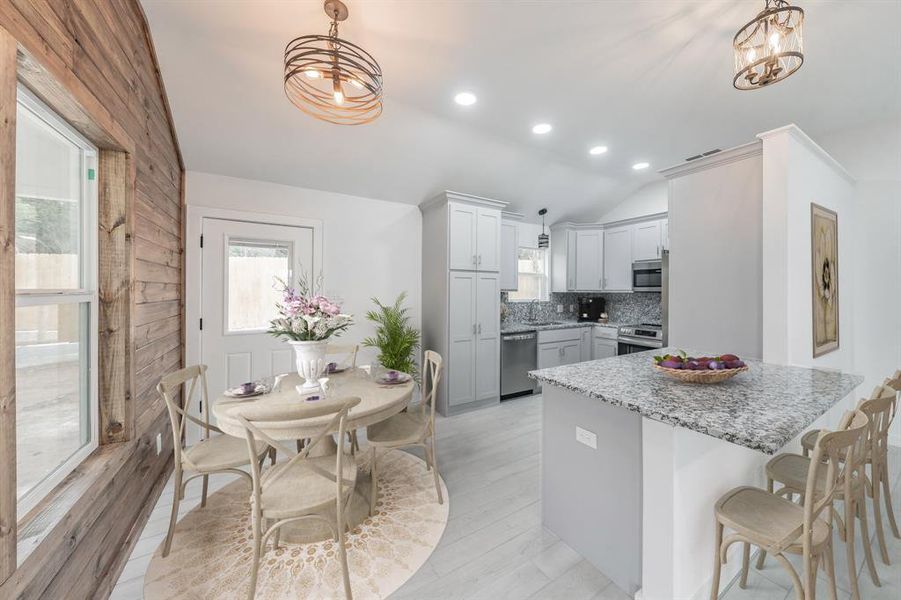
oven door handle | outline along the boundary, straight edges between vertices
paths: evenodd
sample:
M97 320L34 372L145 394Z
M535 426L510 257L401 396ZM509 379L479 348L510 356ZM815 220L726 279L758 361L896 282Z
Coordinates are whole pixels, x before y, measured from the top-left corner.
M661 340L654 341L644 338L640 338L620 335L617 340L619 342L650 348L661 348L663 345Z

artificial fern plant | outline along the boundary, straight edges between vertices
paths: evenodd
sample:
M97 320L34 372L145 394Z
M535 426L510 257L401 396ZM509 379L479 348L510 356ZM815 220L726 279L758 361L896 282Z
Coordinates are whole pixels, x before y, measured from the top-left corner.
M378 309L366 312L366 318L377 325L376 334L363 340L362 345L366 347L373 347L379 350L378 361L383 367L410 374L418 381L418 368L416 362L416 352L420 344L420 331L410 324L409 308L402 306L406 296L406 292L402 292L397 298L392 306L383 304L376 298L371 298Z

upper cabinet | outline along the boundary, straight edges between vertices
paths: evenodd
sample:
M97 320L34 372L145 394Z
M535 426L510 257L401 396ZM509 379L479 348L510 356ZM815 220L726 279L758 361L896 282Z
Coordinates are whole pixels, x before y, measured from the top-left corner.
M519 232L518 219L508 218L509 213L503 213L501 225L501 245L500 268L500 288L504 291L514 291L518 289L518 262Z
M661 242L662 220L654 220L634 225L632 241L632 259L635 261L654 260L660 258L661 254Z
M501 251L501 211L495 208L478 206L456 202L448 202L448 222L449 250L448 263L450 269L496 272L500 271Z
M603 274L604 232L600 228L596 229L576 230L575 235L576 244L575 289L579 291L594 291L603 289Z
M622 226L605 229L604 234L604 291L628 292L632 290L632 267L633 257L632 253L633 241L633 225Z
M575 291L576 287L576 232L569 229L564 225L551 227L550 232L551 280L551 292L560 292Z

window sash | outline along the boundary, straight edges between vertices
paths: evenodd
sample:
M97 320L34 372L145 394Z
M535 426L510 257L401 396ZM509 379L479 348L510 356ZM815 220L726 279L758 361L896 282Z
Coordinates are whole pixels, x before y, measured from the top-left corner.
M543 249L539 249L520 247L517 251L517 269L519 265L519 258L520 252L524 250L532 254L536 252L540 252L543 259L539 271L523 271L517 270L517 279L519 283L524 279L537 281L538 297L520 298L512 297L519 293L518 291L508 293L508 302L518 302L547 301L549 298L549 287L548 258L547 250ZM517 286L521 291L523 287L521 284Z
M16 289L15 307L80 304L86 306L86 323L81 324L79 356L82 377L87 372L87 398L79 398L80 406L87 405L86 417L89 422L87 432L87 441L24 494L17 502L17 514L19 519L43 500L52 489L56 486L99 446L98 345L99 341L98 254L98 212L99 196L97 182L98 150L65 121L57 115L30 91L20 84L17 91L17 109L28 111L80 150L80 227L78 264L80 287L72 289ZM93 169L95 176L89 180L88 169Z

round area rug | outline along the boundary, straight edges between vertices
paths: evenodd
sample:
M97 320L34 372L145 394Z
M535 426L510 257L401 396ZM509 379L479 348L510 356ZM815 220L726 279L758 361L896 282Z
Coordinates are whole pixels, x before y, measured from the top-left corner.
M441 480L444 504L438 504L432 474L421 459L409 453L395 450L378 457L379 497L376 516L366 519L345 537L352 592L356 600L384 598L397 589L419 569L435 549L447 524L449 504L446 488ZM169 557L161 558L161 546L154 555L145 576L144 599L152 600L246 599L252 558L252 534L249 510L249 484L242 478L209 496L206 508L196 508L183 517L176 527ZM262 556L255 598L263 600L344 598L341 571L334 540L297 545L281 541L279 550L272 550L271 542ZM356 457L360 468L368 470L368 451Z

